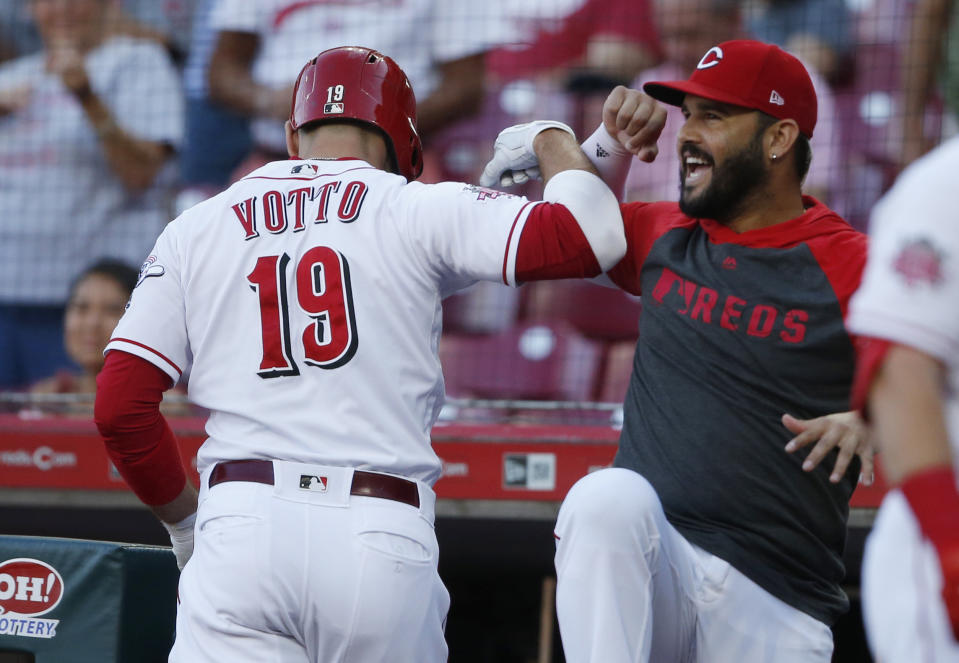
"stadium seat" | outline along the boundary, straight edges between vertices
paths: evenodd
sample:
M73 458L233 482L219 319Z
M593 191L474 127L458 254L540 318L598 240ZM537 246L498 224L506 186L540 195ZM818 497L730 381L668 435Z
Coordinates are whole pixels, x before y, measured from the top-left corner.
M599 285L589 281L577 280L563 280L531 283L525 286L524 300L519 318L524 322L566 322L586 337L607 341L636 339L638 335L638 322L641 309L640 299L618 289Z
M479 282L467 289L452 295L443 300L443 332L463 334L485 334L503 331L515 325L517 321L520 302L520 291L503 283Z
M561 322L546 324L531 323L519 325L500 333L482 336L446 334L441 338L440 351L448 394L454 397L580 401L592 398L598 377L602 352L601 345L577 333L570 325Z
M898 173L898 163L902 138L897 118L901 110L899 79L900 53L896 43L861 44L856 50L854 75L849 82L835 90L836 110L840 124L840 147L844 158L842 184L835 207L856 227L866 229L869 212L876 201L891 185ZM936 138L941 134L944 121L944 109L941 99L935 99L927 107L926 127L930 138Z

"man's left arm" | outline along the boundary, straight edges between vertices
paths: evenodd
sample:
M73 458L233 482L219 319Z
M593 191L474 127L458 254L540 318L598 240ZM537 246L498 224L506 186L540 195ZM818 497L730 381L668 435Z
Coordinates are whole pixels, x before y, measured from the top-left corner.
M160 411L163 392L172 385L170 376L151 362L120 350L112 350L107 354L104 367L98 376L94 420L104 441L108 455L129 486L143 503L150 507L170 534L178 565L182 570L193 551L193 528L197 506L197 491L187 478L176 438Z

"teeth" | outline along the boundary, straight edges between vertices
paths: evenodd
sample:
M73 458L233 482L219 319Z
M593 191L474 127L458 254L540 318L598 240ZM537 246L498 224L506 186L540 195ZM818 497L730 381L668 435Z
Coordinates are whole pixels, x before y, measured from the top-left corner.
M686 159L686 163L692 165L706 165L706 161L702 159L693 157L689 157Z

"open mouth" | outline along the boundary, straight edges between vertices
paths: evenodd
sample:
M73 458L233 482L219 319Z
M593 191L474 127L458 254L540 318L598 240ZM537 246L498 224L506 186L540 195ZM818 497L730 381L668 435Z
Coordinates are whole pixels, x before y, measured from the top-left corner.
M684 154L682 163L683 169L683 183L687 186L693 186L706 178L712 172L712 162L707 158L700 156L695 156L688 154Z

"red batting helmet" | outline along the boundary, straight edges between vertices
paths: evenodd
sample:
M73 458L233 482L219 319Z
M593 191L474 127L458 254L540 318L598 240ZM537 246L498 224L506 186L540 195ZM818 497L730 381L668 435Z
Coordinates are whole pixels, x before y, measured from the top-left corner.
M352 120L373 125L383 133L391 156L399 173L409 180L415 180L423 170L422 144L416 128L416 102L412 88L403 70L390 58L370 48L358 47L337 47L322 52L304 66L297 79L293 96L293 105L290 119L293 131L313 122Z

